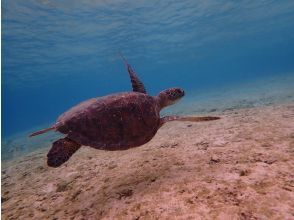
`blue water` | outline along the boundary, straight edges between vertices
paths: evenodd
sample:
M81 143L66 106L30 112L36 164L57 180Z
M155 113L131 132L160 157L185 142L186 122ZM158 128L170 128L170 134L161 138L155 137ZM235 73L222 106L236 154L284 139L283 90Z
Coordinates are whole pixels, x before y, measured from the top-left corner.
M220 87L238 85L243 82L251 82L269 77L287 76L293 83L294 65L294 1L214 1L210 0L166 1L128 1L124 0L106 1L87 1L13 0L3 0L2 5L2 138L6 139L18 133L25 132L34 128L53 123L58 115L72 106L86 99L111 93L130 90L131 86L122 61L117 54L120 50L127 58L144 83L149 93L153 95L168 87L178 86L184 88L188 97L192 94L202 95L209 91L221 92Z

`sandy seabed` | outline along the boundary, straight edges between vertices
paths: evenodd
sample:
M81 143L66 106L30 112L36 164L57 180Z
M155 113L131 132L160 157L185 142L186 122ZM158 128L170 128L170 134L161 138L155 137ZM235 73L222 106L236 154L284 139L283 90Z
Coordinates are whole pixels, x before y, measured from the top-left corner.
M220 113L212 112L222 117L221 120L201 123L172 122L162 127L150 142L140 147L122 151L103 151L85 147L80 150L64 165L59 168L49 168L46 164L46 154L49 148L40 150L15 160L2 163L2 219L189 219L294 219L294 103L236 110L228 110Z

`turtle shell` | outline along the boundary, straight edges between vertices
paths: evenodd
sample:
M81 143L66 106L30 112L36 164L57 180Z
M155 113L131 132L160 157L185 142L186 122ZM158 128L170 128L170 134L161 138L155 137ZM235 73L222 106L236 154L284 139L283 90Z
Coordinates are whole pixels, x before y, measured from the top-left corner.
M153 97L143 93L133 92L125 92L92 99L83 102L64 113L57 119L57 130L62 133L67 134L69 138L82 145L90 146L98 149L111 150L120 150L138 146L143 144L151 140L158 130L160 122L159 110L156 101Z

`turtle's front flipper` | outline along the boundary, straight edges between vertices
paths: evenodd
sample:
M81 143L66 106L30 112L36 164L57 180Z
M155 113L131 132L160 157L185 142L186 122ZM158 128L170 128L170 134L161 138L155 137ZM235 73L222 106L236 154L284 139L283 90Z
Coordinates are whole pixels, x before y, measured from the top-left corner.
M67 137L65 137L54 142L51 149L50 150L47 155L47 162L48 166L53 167L58 167L68 160L81 146L81 145L75 142Z
M119 54L123 60L125 64L131 80L133 91L136 92L145 93L146 95L146 90L142 82L140 81L135 72L129 64L128 62L120 52Z
M208 116L199 117L191 116L166 116L160 119L160 126L161 126L165 123L171 121L183 121L196 122L207 121L220 119L220 117Z

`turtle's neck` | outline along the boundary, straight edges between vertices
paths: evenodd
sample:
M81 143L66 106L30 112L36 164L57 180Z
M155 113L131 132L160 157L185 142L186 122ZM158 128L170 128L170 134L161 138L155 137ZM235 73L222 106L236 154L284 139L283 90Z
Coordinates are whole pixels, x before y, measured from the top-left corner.
M160 110L172 104L174 104L170 102L166 94L167 93L161 92L156 96L155 97L156 101L158 106Z

